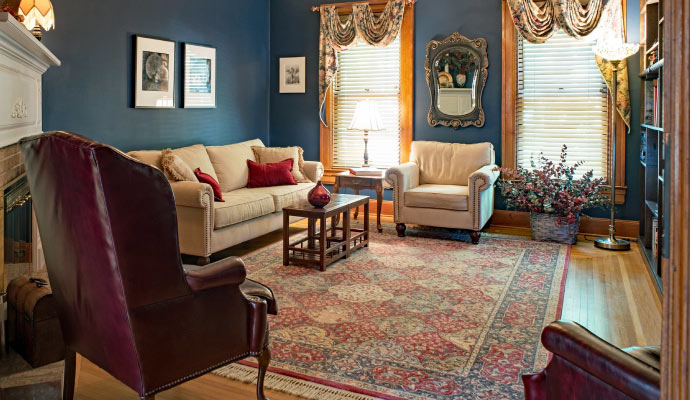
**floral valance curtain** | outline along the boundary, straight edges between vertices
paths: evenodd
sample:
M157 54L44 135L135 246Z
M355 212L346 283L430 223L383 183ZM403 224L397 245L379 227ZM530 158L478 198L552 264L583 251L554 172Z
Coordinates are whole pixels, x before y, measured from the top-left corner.
M337 52L348 50L356 44L359 37L372 46L383 47L387 46L395 40L399 33L403 19L405 4L411 3L415 0L390 0L383 11L376 16L368 3L357 3L353 5L352 12L343 19L339 15L335 6L328 6L322 7L321 12L319 58L319 95L320 117L322 122L327 125L325 117L325 99L326 93L332 83L337 71Z
M581 38L593 32L598 25L602 15L604 7L610 0L590 0L585 6L578 0L507 0L515 25L522 37L532 43L542 43L547 40L560 28L569 35L576 38Z
M587 37L591 39L609 38L613 37L624 41L624 32L621 0L590 0L585 6L578 0L507 0L517 30L524 39L532 43L545 43L558 29L562 29L567 35L580 39ZM621 68L618 74L618 88L616 96L616 107L627 126L630 127L630 101L628 81L628 73L626 63L621 63ZM612 82L612 67L610 63L596 56L596 61L609 89Z

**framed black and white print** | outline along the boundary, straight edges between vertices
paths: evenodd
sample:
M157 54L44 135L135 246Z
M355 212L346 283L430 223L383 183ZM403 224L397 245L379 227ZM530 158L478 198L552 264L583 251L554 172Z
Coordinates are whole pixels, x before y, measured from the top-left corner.
M289 58L280 58L279 67L279 93L306 93L305 77L306 78L305 64L306 57L293 57Z
M184 44L184 108L212 108L216 107L216 49L212 47L203 46L188 44Z
M135 54L135 108L175 108L175 42L171 41L150 38L137 35Z

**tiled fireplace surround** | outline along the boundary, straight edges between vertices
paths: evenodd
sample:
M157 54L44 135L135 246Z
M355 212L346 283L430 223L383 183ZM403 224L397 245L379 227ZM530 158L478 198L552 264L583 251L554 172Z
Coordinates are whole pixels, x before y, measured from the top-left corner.
M6 264L5 259L5 223L4 219L5 213L5 204L4 193L5 189L22 178L25 174L25 168L22 157L17 144L13 144L0 149L0 232L3 239L0 243L0 281L2 288L0 291L5 291L10 280L15 277L21 275L30 275L45 278L45 265L39 239L35 221L32 217L32 233L31 262L18 264Z

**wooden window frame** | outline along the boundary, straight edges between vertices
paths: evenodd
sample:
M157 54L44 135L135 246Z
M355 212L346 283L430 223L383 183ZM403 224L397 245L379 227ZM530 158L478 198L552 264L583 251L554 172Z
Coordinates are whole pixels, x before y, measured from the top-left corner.
M405 8L403 22L400 33L401 44L400 97L400 163L408 162L413 134L413 110L414 88L414 4L407 4ZM333 89L327 91L325 102L326 117L329 127L320 122L320 161L324 166L325 171L322 179L323 183L333 184L335 180L335 175L346 170L341 168L334 168L332 148L333 139L331 130L333 110ZM339 12L346 13L351 12L354 2L335 4ZM383 10L387 2L377 0L369 2L374 12L379 12Z
M518 47L518 33L515 27L507 2L502 0L502 85L503 89L502 106L502 167L511 168L517 168L517 117L518 75L517 55ZM627 188L625 181L626 145L627 127L618 113L615 121L617 142L616 155L616 204L624 204ZM608 95L609 113L616 112L610 97ZM611 139L609 131L607 154L610 154ZM611 160L607 159L607 180L610 169ZM611 187L607 186L604 192L608 195ZM625 20L625 6L623 12Z

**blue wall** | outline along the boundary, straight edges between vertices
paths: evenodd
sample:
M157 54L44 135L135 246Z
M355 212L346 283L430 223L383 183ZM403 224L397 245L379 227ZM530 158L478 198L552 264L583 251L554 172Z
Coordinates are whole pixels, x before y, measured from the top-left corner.
M501 159L501 39L502 35L501 0L468 1L448 0L424 0L416 2L415 11L415 60L414 139L469 143L489 141L495 145L497 161ZM305 159L319 160L318 83L318 55L319 15L310 11L312 5L333 2L308 0L271 0L271 44L270 131L271 143L276 146L299 145L305 149ZM427 124L430 96L424 73L425 47L429 40L442 39L456 31L470 38L484 37L488 42L489 74L483 97L486 122L483 128L470 127L458 130L444 127L431 127ZM626 182L629 187L625 205L620 208L618 218L637 219L639 212L639 173L640 165L637 157L639 146L639 80L635 77L639 67L639 58L631 58L629 62L631 74L631 90L633 105L632 125L633 129L627 140ZM307 94L278 94L278 63L279 57L307 56ZM632 41L639 37L639 12L634 0L629 0L628 14L628 32ZM606 212L602 210L589 212L593 216L606 217ZM499 198L497 208L505 208ZM390 200L390 192L385 197Z
M52 0L56 15L56 29L45 33L43 42L64 64L58 68L52 68L44 75L43 130L67 130L83 134L126 151L136 149L174 147L197 143L224 144L258 137L268 144L269 78L269 0L190 0L126 0L118 1L86 0ZM152 36L177 41L176 109L157 110L133 108L133 35ZM181 109L182 91L181 79L183 42L214 46L217 50L217 109Z

